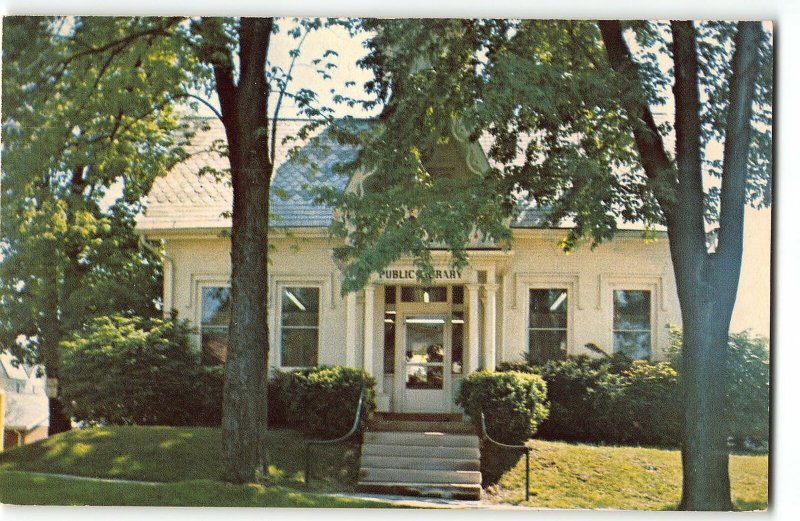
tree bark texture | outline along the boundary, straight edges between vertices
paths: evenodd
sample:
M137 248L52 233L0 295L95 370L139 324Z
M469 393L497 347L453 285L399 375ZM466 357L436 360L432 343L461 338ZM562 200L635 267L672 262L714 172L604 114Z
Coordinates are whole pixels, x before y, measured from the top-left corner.
M270 19L244 18L240 22L239 41L239 80L235 85L231 65L215 64L215 76L229 148L233 194L231 245L231 317L223 401L224 475L226 481L240 483L254 480L267 463L265 441L267 425L268 328L267 323L268 266L267 258L269 191L273 166L268 158L267 109L268 87L265 74L266 58L272 26Z
M42 355L42 361L48 378L58 378L60 365L60 349L61 333L59 311L59 280L57 262L53 261L52 268L44 274L45 283L43 285L45 293L43 315L40 344ZM64 411L63 401L59 398L49 398L49 420L48 435L54 435L71 429L71 421Z
M692 22L672 22L673 39L676 151L675 165L670 164L650 110L643 98L626 109L642 123L633 125L634 137L646 175L658 187L664 179L671 181L671 191L655 193L665 217L683 324L683 358L681 384L685 409L682 448L683 484L680 508L684 510L731 510L727 426L724 422L727 347L731 315L735 302L741 265L744 205L752 107L758 60L758 44L762 35L759 23L739 23L730 81L731 93L727 124L721 196L720 237L716 252L710 253L706 244L703 211L704 207L698 62L695 30ZM621 24L617 21L602 21L600 28L612 68L632 85L640 84L637 67L624 40Z

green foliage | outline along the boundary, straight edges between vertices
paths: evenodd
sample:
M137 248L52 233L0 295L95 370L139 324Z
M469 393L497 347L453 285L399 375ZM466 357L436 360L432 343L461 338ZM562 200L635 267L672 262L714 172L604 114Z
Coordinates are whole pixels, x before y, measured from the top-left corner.
M540 434L543 438L576 441L606 441L608 429L612 426L614 419L609 416L610 406L621 391L620 376L613 373L608 359L597 359L584 356L578 356L556 361L551 361L539 367L529 366L530 370L538 372L547 384L550 413L539 429Z
M498 370L522 371L539 374L547 384L550 413L538 430L542 438L572 441L673 446L680 445L682 426L682 404L680 384L681 345L682 336L679 330L673 330L669 362L630 361L618 358L594 358L578 356L534 366L523 362L500 364ZM729 437L739 448L765 445L769 437L769 348L767 339L744 332L730 335L727 364L728 370L728 385L724 421L728 423Z
M611 358L596 359L585 356L579 356L556 361L551 361L541 366L532 366L530 370L538 372L547 383L548 395L550 402L550 416L541 424L540 433L542 438L609 443L677 446L680 440L681 410L677 384L677 373L668 362L653 363L641 360L634 361Z
M275 371L271 380L269 401L270 409L275 408L275 412L270 412L270 422L274 421L273 425L286 425L318 438L334 438L346 434L353 424L362 387L366 388L366 396L365 413L362 417L362 426L375 408L375 380L362 370L340 366L327 367L323 366L287 372Z
M147 319L115 315L95 318L84 328L62 343L63 355L63 373L61 382L68 413L78 421L105 424L176 425L214 425L219 423L221 402L222 374L220 370L201 368L198 354L190 346L188 323L171 320Z
M58 343L95 316L117 313L156 317L160 290L160 260L156 254L140 250L134 231L135 215L142 210L142 199L157 176L165 173L184 155L180 145L185 139L172 103L197 71L191 57L177 51L176 19L77 17L10 17L4 20L3 42L2 165L2 240L0 247L0 345L25 360L44 362L51 375L58 376Z
M543 379L537 375L519 372L494 372L481 371L468 375L462 382L456 401L479 427L481 413L485 414L488 431L491 437L501 442L512 444L522 443L532 437L543 420L548 417L547 387Z
M607 423L612 429L612 438L616 443L653 445L676 446L680 444L682 428L682 409L678 389L678 375L674 368L665 362L652 363L638 359L619 375L620 390L612 399L610 419Z
M728 346L728 377L729 385L725 410L731 436L739 447L744 446L747 441L763 444L769 441L770 397L770 357L768 340L760 336L752 336L748 331L731 335Z
M569 250L586 237L593 246L614 236L619 222L640 222L646 226L645 237L657 224L665 224L665 208L676 202L677 170L667 151L658 172L644 170L654 162L633 132L643 130L641 102L660 113L673 96L674 68L664 66L671 58L670 26L664 21L644 21L622 24L625 37L636 37L639 46L632 46L633 67L627 76L612 68L598 23L588 20L420 19L364 21L365 28L374 34L367 43L371 53L360 63L376 76L364 87L384 105L380 121L354 138L363 144L362 154L352 166L357 171L375 173L363 183L363 191L345 193L323 192L320 199L340 209L334 232L348 240L338 255L347 263L345 290L360 288L372 274L403 255L411 255L424 273L431 262L424 250L432 243L452 250L456 265L464 260L467 243L483 239L505 245L509 240L508 219L530 203L546 213L541 226L557 226L567 220L574 223L562 245ZM699 90L711 99L700 104L700 156L711 142L724 143L732 56L737 30L733 22L696 22L700 69ZM758 42L759 65L745 200L753 206L769 206L771 185L772 44L769 34ZM430 160L443 145L454 146L468 158L479 145L488 147L489 164L478 165L479 176L467 171L455 176L431 168ZM708 221L717 222L720 192L713 188L697 197L705 202ZM659 143L674 131L675 123L660 118L653 128ZM705 156L704 172L722 175L722 160Z

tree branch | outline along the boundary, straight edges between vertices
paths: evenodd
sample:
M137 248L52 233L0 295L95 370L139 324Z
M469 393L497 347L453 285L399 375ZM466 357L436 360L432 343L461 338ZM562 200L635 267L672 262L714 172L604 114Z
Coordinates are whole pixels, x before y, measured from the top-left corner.
M650 181L655 195L669 225L675 219L673 191L677 183L672 163L666 152L665 147L652 113L641 90L641 84L637 66L623 38L623 30L619 20L605 20L598 23L611 67L630 86L634 86L640 94L629 101L627 109L632 120L632 130L644 171Z
M166 24L153 27L149 29L131 33L121 38L109 42L103 45L96 47L92 47L75 53L66 58L62 62L62 67L66 68L67 65L78 58L93 54L101 53L118 46L124 47L139 38L150 35L155 36L169 36L166 30L173 26L178 24L184 18L178 17L168 18Z
M698 63L695 30L692 21L672 21L674 73L675 79L673 90L675 101L675 125L678 174L678 211L680 218L675 224L681 228L682 246L694 252L707 252L704 222L704 194L702 177L700 105L699 96Z
M279 92L272 120L272 126L271 130L269 154L270 154L270 161L274 163L275 159L277 121L278 121L279 113L282 103L282 99L287 91L289 82L291 79L291 75L303 44L311 30L306 27L305 33L304 33L295 49L296 53L293 56L285 76L286 78Z
M221 113L208 101L196 95L187 92L183 92L174 96L175 99L189 97L187 98L192 98L204 104L208 109L212 111L217 118L221 121L223 121L223 117Z
M764 34L760 22L739 22L735 45L730 82L730 100L726 125L721 193L720 226L717 256L730 259L738 255L741 259L743 237L744 209L746 202L746 188L748 157L751 144L751 122L755 85L759 67L759 45Z

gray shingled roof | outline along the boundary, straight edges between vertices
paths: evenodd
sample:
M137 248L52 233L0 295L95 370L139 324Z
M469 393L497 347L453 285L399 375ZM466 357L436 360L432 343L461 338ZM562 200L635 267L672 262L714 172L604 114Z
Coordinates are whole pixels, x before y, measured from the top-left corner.
M202 120L198 119L191 122L197 131L188 150L191 157L178 165L167 175L156 180L148 196L146 213L138 217L137 226L142 231L231 228L231 219L227 216L232 206L232 192L229 182L228 159L218 151L224 147L225 135L221 122L215 119ZM337 171L337 166L353 160L358 152L354 146L342 144L331 138L329 129L315 132L305 143L283 140L288 136L295 136L307 120L281 120L278 125L278 137L271 197L271 225L278 227L327 227L332 223L333 209L314 203L311 191L312 187L327 186L343 191L350 177ZM519 208L511 223L511 228L541 228L546 226L546 210L521 199ZM642 224L618 222L619 229L644 229ZM491 136L486 134L478 141L485 152L491 145ZM299 154L290 159L290 151L302 144ZM568 228L573 223L563 222L559 227Z
M229 228L232 222L226 215L232 208L232 190L230 186L227 159L219 150L225 139L224 129L218 120L194 120L196 133L188 150L189 158L176 166L167 175L156 180L148 196L146 213L138 218L137 227L144 231L202 228ZM340 144L329 137L329 130L314 132L297 154L290 160L290 151L299 145L297 141L285 141L286 136L294 136L307 121L283 120L278 123L278 135L275 158L276 168L273 175L271 198L272 225L279 227L326 227L332 222L331 208L316 204L310 191L312 187L325 185L344 190L350 177L336 171L336 166L355 159L356 150L352 146Z

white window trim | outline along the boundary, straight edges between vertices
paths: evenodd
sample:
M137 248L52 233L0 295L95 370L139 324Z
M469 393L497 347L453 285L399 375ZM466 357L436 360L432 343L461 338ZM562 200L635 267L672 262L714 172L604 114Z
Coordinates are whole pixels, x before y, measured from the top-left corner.
M530 289L562 289L567 291L567 307L566 356L576 354L576 349L573 344L575 328L574 323L577 309L581 309L579 305L579 276L575 274L537 273L517 273L515 277L515 288L516 302L525 302L524 311L524 353L530 353Z
M649 360L659 360L663 354L660 347L659 320L660 303L662 302L662 277L651 277L639 275L601 275L601 296L599 309L605 308L605 317L607 334L606 338L609 354L614 354L614 291L618 290L637 291L650 291L651 295L650 302L650 320L651 348Z
M282 300L281 296L284 289L288 287L303 287L318 288L319 292L317 351L317 364L321 364L322 346L322 333L325 327L326 317L324 301L330 290L326 279L318 276L294 276L286 279L276 276L272 283L272 290L271 292L273 305L271 306L274 310L272 324L274 335L270 365L284 371L307 368L303 366L285 366L281 364L282 335L283 331L282 318Z

